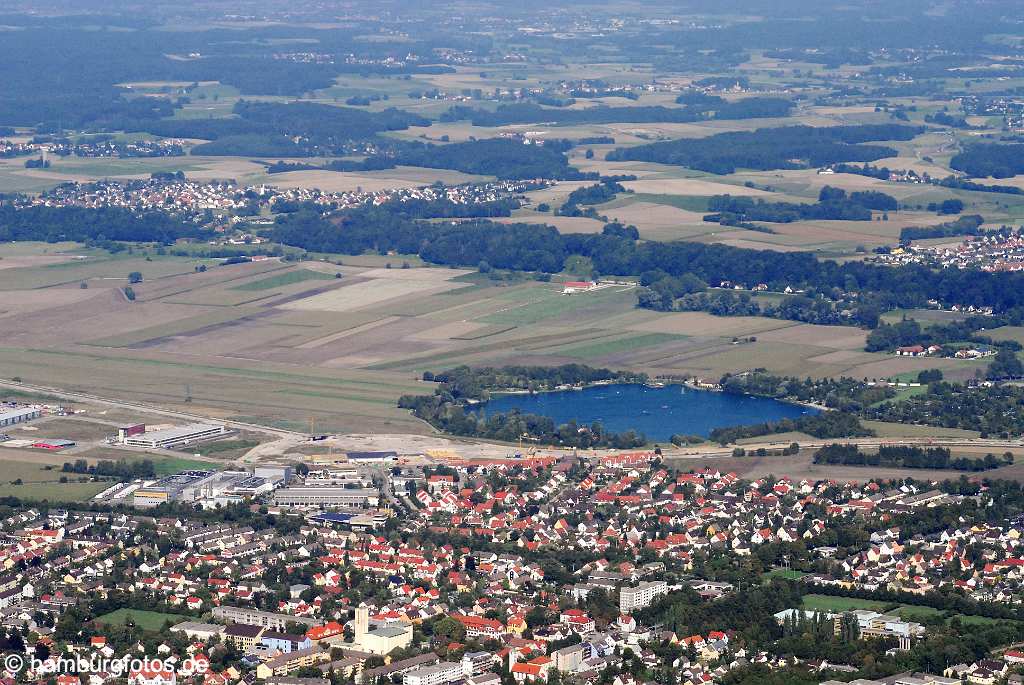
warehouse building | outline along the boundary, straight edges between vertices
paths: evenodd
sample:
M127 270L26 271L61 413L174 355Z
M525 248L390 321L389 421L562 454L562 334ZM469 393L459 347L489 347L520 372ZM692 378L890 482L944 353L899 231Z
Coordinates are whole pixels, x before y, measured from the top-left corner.
M41 417L41 410L33 407L21 407L19 408L9 409L0 411L0 428L28 421L37 418Z
M128 446L153 449L174 449L223 436L228 432L226 426L222 424L207 424L194 424L161 430L151 431L133 435L125 435L122 439L122 444Z
M369 508L378 506L380 494L377 489L367 488L326 487L289 487L278 490L274 496L275 504L282 506L309 507L338 507Z
M396 451L350 451L345 454L349 462L357 463L372 464L392 463L397 461L398 455Z
M141 487L134 492L133 497L134 506L143 508L154 507L170 501L194 502L202 496L204 487L218 476L215 471L197 470L189 470L165 477L149 485Z

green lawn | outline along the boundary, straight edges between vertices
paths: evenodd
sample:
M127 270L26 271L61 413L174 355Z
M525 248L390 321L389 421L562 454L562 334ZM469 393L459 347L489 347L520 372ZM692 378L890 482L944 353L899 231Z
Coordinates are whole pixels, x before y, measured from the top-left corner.
M904 604L897 608L896 612L905 620L920 622L940 616L944 613L932 607L917 605L908 605Z
M95 619L98 624L103 625L107 624L122 625L129 619L137 626L148 631L157 631L163 628L164 624L169 621L173 624L182 623L190 618L183 615L122 608L99 617Z
M879 611L884 611L890 604L882 601L811 594L804 596L802 606L805 609L824 611L835 613L860 609Z
M563 295L560 290L551 287L514 290L502 295L501 299L511 300L507 308L478 319L484 323L504 325L525 325L538 323L546 319L563 317L583 308L588 308L606 304L620 298L631 297L635 300L635 294L616 287L591 292L572 295Z
M893 398L885 400L882 400L871 405L871 407L875 407L885 403L886 402L901 402L918 395L925 394L928 389L924 384L920 386L904 388L899 388Z
M767 582L774 578L782 578L792 580L798 580L807 574L801 571L790 569L773 569L762 574L762 579Z
M84 483L69 483L49 482L47 483L25 483L18 485L13 485L6 483L0 485L0 497L16 497L28 500L46 500L50 502L81 502L89 499L111 486L110 482ZM70 478L74 474L69 474Z
M262 291L286 286L311 280L330 280L335 279L332 275L306 269L298 269L236 286L231 290L244 291Z
M99 447L78 453L72 456L91 459L115 461L121 460L134 461L149 460L153 462L156 475L161 476L173 474L185 470L200 470L214 468L219 465L206 461L202 461L184 457L173 457L142 452L129 452L118 449Z
M656 194L638 193L626 197L634 202L646 202L671 206L683 210L695 212L707 212L710 196L699 196Z

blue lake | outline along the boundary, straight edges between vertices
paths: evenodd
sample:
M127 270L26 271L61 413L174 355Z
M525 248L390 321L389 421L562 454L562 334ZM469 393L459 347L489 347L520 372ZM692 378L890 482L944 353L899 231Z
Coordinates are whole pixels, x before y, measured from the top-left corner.
M651 441L667 442L673 434L709 436L712 429L817 414L817 410L775 400L692 389L677 384L658 388L637 384L621 384L589 387L585 389L542 393L497 395L480 408L487 414L502 413L514 410L551 417L557 425L573 420L582 425L599 421L607 431L622 432L631 429L643 434Z

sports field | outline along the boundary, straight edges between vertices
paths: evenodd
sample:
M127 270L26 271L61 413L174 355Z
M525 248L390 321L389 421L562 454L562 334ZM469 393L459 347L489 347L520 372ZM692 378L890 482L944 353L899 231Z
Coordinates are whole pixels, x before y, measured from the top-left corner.
M132 624L146 631L156 632L162 629L166 623L177 624L190 619L185 615L133 609L122 608L98 617L94 621L99 625L125 625Z

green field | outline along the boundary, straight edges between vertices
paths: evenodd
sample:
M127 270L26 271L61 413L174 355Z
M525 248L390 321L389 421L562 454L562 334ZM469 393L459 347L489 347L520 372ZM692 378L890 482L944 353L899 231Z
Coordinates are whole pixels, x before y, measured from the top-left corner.
M686 336L659 333L652 333L648 334L633 335L623 338L608 340L601 340L589 343L552 348L548 349L551 353L573 357L585 360L597 358L618 353L634 351L649 347L682 339Z
M875 600L831 596L825 595L812 594L804 596L802 605L803 609L816 610L836 613L860 609L879 611L883 611L892 604Z
M694 212L707 212L711 196L695 196L655 194L637 193L627 197L634 202L646 202L671 206L676 208Z
M773 569L762 574L762 579L767 582L774 578L781 578L789 580L798 580L807 574L801 571L790 569Z
M635 294L618 288L612 288L573 295L563 295L560 289L549 288L533 288L511 291L504 299L510 300L509 306L504 310L482 318L484 323L520 325L535 324L545 320L565 316L580 309L604 305L627 299L631 301L635 299Z
M299 269L262 279L241 284L232 288L232 290L245 291L263 291L312 280L331 280L335 277L325 273L304 269Z
M75 482L89 477L78 474L65 474L60 470L64 461L74 460L71 455L55 454L40 450L4 448L0 447L0 471L3 475L0 481L0 496L11 496L32 499L45 499L55 502L73 502L86 500L110 486L110 482ZM66 477L68 482L60 483L61 477Z
M43 483L26 483L15 485L5 482L0 485L0 497L16 497L31 500L46 500L50 502L81 502L91 498L109 487L112 483L61 483L57 482Z
M100 625L125 625L129 620L137 626L147 631L160 631L168 621L173 624L182 623L190 618L184 615L122 608L96 618L96 623Z
M888 603L883 601L812 594L804 596L802 605L804 609L825 611L832 613L838 613L861 609L897 614L904 620L925 623L942 617L947 614L941 610L923 605ZM1006 620L970 615L958 614L952 617L945 619L947 622L955 618L968 625L986 625L1003 622Z
M202 469L208 469L218 464L209 461L205 461L184 457L171 457L166 455L123 451L118 449L98 447L83 451L68 457L115 461L121 460L134 461L149 460L153 462L156 475L161 476L173 474L183 470Z

